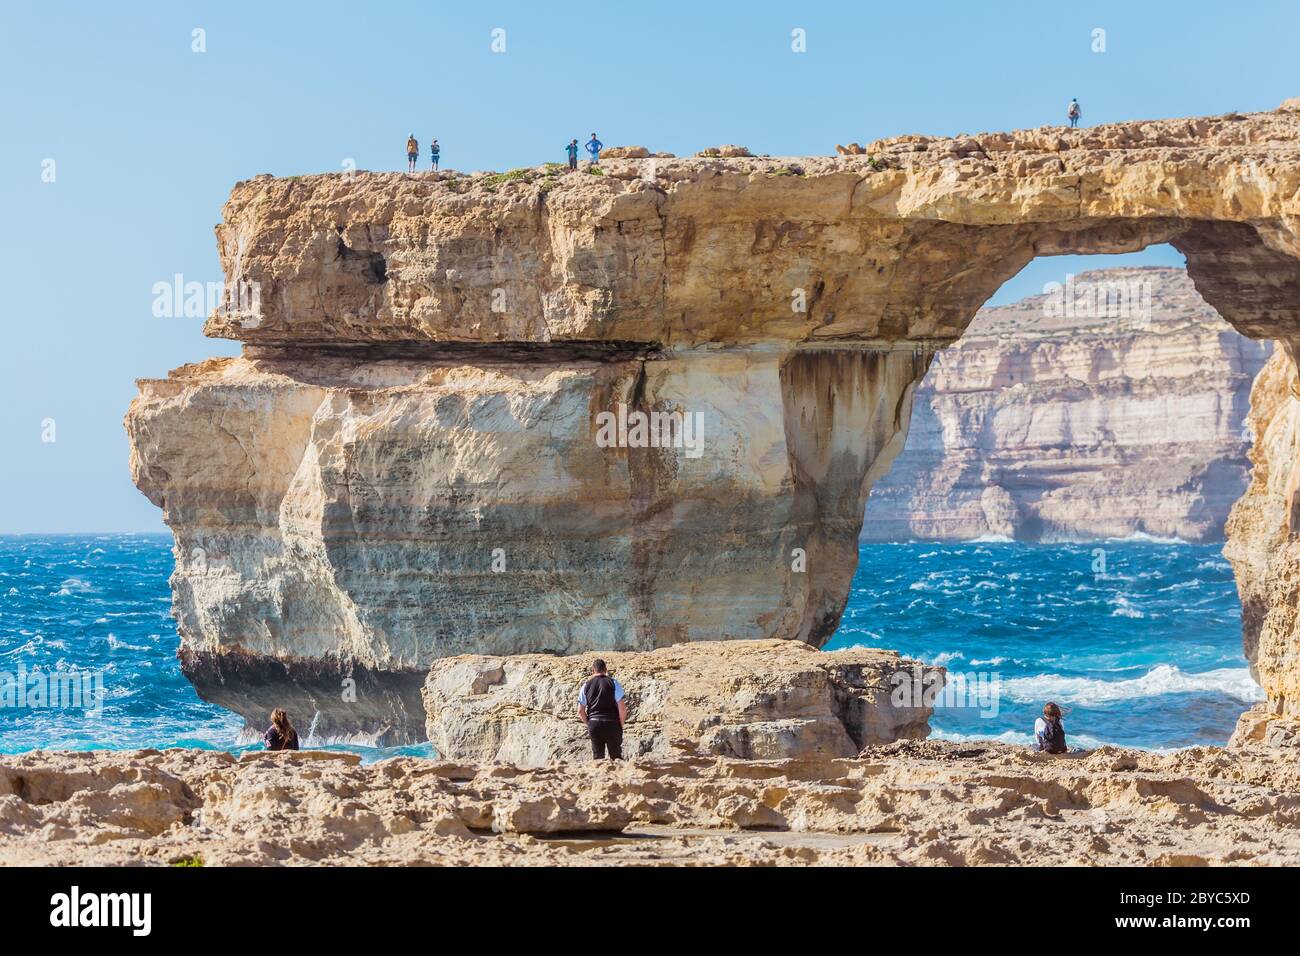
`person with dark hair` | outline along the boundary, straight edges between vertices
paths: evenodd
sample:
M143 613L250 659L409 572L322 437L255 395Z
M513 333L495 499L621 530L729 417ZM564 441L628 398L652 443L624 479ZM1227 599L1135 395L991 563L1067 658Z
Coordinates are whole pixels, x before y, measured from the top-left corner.
M596 166L599 162L599 156L600 152L603 147L603 143L597 138L596 133L592 132L590 140L586 144L586 149L591 156L591 163Z
M1079 120L1081 117L1081 109L1077 99L1072 99L1067 109L1067 118L1069 119L1071 128L1077 128Z
M431 169L436 171L439 167L440 157L440 146L437 139L433 139L430 149L431 149Z
M413 133L408 137L407 146L408 172L413 173L416 171L419 150L418 143Z
M1048 702L1043 709L1043 716L1036 720L1034 729L1038 750L1042 752L1053 753L1063 753L1067 752L1065 731L1063 725L1061 708L1055 702Z
M298 736L284 709L276 708L271 715L271 727L264 733L264 741L268 750L273 751L290 750L299 751L299 741Z
M578 165L578 158L579 146L578 141L575 137L566 147L566 151L568 160L568 166L570 170L576 170Z
M627 716L627 707L624 691L620 684L608 674L608 667L604 660L598 659L593 662L590 678L583 684L578 697L578 717L587 727L594 759L604 759L607 750L610 760L622 759L623 726Z

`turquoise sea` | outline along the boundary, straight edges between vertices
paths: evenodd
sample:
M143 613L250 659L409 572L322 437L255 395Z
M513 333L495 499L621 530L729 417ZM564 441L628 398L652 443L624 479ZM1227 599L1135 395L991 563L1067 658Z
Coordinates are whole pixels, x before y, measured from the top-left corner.
M996 715L973 695L953 701L975 706L938 708L931 724L936 736L952 739L985 738L1029 744L1033 722L1045 701L1054 700L1070 712L1065 721L1071 744L1090 747L1105 743L1157 749L1225 743L1240 713L1264 695L1249 673L1240 642L1240 607L1231 570L1218 545L1131 540L1049 545L998 542L879 544L863 545L850 599L840 629L827 648L859 645L891 648L966 676L966 686L997 686Z
M1126 541L1073 545L1032 545L1001 543L864 545L844 622L829 648L861 645L893 648L998 688L997 707L940 707L932 723L938 736L1029 742L1033 717L1047 698L1071 709L1066 722L1073 744L1088 746L1109 742L1155 749L1225 742L1239 713L1262 695L1250 677L1241 651L1239 607L1230 569L1215 546ZM260 744L235 715L201 701L181 674L175 655L178 639L170 613L171 536L119 535L0 536L0 684L23 673L101 675L102 707L0 706L0 753L44 748L121 748L184 746L239 750ZM425 746L388 751L348 747L370 758L396 753L432 753ZM1096 572L1098 551L1104 554L1105 570Z

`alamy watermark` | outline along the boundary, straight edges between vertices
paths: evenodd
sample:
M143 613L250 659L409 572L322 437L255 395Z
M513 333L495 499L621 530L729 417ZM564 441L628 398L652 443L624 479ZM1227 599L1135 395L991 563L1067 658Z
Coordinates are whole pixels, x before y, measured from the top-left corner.
M990 719L997 716L1000 709L1001 675L996 672L946 672L936 669L927 669L917 662L912 668L895 671L890 678L892 686L891 703L897 708L956 708L977 710L981 719Z
M1150 320L1152 313L1152 282L1146 278L1093 280L1077 282L1075 274L1067 274L1065 283L1051 282L1044 285L1042 309L1045 316L1055 318L1128 318L1144 324Z
M152 313L157 318L203 318L213 315L255 323L261 317L261 292L259 282L241 281L232 285L222 282L187 281L182 273L176 273L170 281L154 282L151 291L153 296Z
M74 668L49 670L35 669L29 672L24 664L19 664L16 671L0 670L0 709L80 709L93 716L102 713L104 698L104 676L101 670Z
M663 411L644 412L637 410L629 411L626 403L618 403L617 412L603 411L596 415L597 430L596 443L601 448L617 447L628 448L674 448L683 449L687 458L697 459L703 454L704 428L703 412Z
M151 930L152 895L147 892L82 892L78 885L72 885L67 893L55 893L50 898L49 924L55 928L102 927L130 928L134 937L150 936Z

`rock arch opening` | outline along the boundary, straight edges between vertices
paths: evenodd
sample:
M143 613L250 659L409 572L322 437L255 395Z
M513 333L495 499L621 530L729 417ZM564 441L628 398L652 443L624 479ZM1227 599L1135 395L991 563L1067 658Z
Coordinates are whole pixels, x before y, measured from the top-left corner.
M1228 512L1246 490L1250 475L1249 394L1271 345L1239 334L1203 300L1172 246L1138 255L1039 258L992 298L953 346L937 353L914 395L907 442L888 473L874 482L864 518L860 563L840 632L829 646L874 642L950 667L955 682L932 722L940 734L1027 742L1038 708L1050 698L1073 710L1070 725L1083 742L1159 747L1225 743L1244 708L1263 698L1242 651L1240 607L1230 566L1220 554Z
M1024 541L1071 541L1144 535L1197 542L1222 540L1228 512L1245 490L1250 473L1248 415L1251 386L1270 353L1272 343L1241 336L1202 299L1171 246L1152 255L1103 257L1094 269L1089 257L1036 260L982 309L955 345L936 353L915 394L905 449L873 487L864 520L863 540L960 540L1002 538Z

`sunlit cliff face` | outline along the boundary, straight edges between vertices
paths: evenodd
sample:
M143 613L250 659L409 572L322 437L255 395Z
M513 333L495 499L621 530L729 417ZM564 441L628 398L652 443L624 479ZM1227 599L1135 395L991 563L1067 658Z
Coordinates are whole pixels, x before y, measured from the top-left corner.
M823 643L835 629L847 597L865 497L905 439L912 391L935 349L956 339L984 300L1036 255L1127 252L1167 241L1184 253L1198 290L1231 324L1252 337L1300 338L1300 114L1274 113L945 139L903 137L871 145L868 158L611 160L603 177L528 172L507 180L449 174L365 174L253 180L236 185L217 236L229 284L257 289L256 306L218 309L206 330L247 343L244 357L184 367L162 381L145 380L127 418L135 482L161 508L178 544L173 588L184 669L204 697L260 720L272 704L320 713L321 733L356 731L414 740L424 734L417 685L432 659L451 654L653 647L682 641L776 637ZM698 456L681 447L599 442L601 414L634 412L690 415L703 429Z

